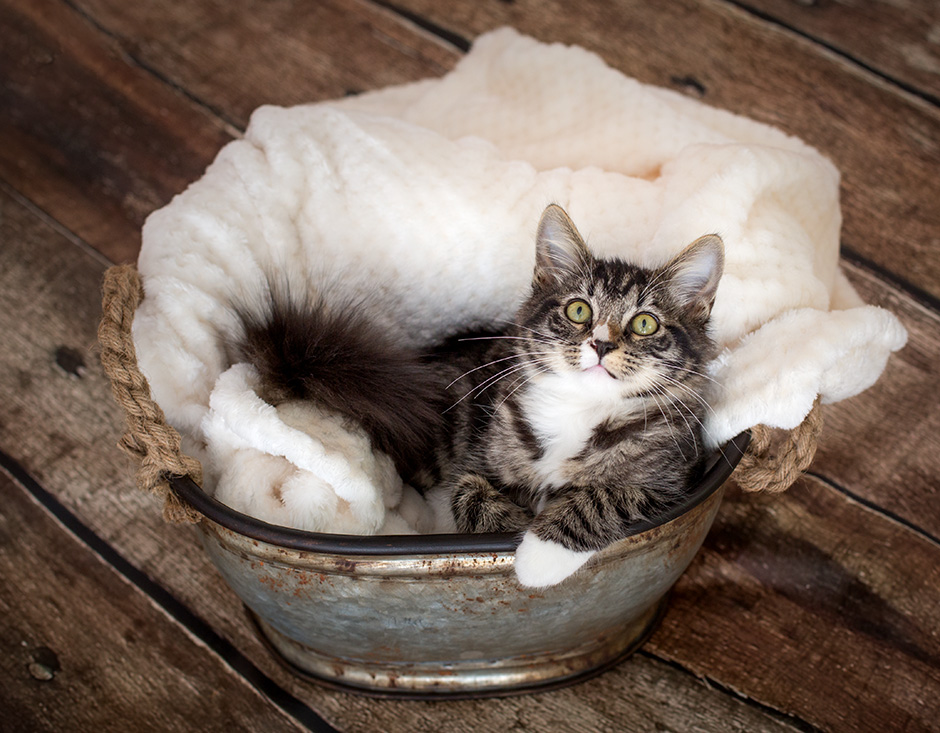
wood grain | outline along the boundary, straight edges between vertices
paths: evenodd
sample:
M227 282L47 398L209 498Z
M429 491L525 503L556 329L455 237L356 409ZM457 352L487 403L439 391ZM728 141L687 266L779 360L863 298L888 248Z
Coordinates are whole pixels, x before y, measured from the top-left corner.
M853 714L864 718L882 680L875 672L888 664L915 691L932 682L935 649L923 632L936 612L935 547L883 516L865 510L818 481L781 500L787 522L776 524L780 508L762 506L756 497L739 498L722 517L704 558L680 585L667 621L651 647L659 654L761 702L823 725L831 690L807 697L802 679L819 668L841 680L848 670L872 676L872 687L859 686ZM208 620L291 692L343 721L349 729L370 730L387 714L416 726L449 718L426 710L412 719L413 705L364 702L351 705L345 696L316 689L283 673L249 633L236 600L206 564L191 532L162 524L156 504L131 489L130 469L111 447L119 435L119 416L91 351L101 265L75 249L6 198L3 202L3 241L15 244L0 257L2 326L10 347L3 353L4 401L0 443L33 471L91 526ZM538 702L462 703L453 709L495 731L519 711L547 723L566 706L581 706L584 719L606 725L595 709L611 683L631 690L640 677L677 691L690 681L652 661L634 660L615 672L575 689L531 699ZM892 712L916 724L927 713L904 695ZM856 552L862 563L853 576L845 568ZM855 581L871 576L883 584L872 589ZM923 330L937 329L930 313ZM623 705L632 709L638 702L627 696ZM765 649L756 668L752 656ZM779 689L764 683L778 679ZM905 614L891 612L899 603ZM936 462L937 451L925 455Z
M824 408L825 425L811 472L837 483L866 501L880 506L935 537L940 539L940 506L936 500L940 462L940 412L937 408L937 391L940 380L940 314L887 285L874 274L854 265L842 263L851 281L866 300L897 315L909 333L908 344L889 359L886 369L876 384L860 395Z
M221 5L207 0L173 4L150 0L130 5L120 0L78 0L78 6L117 39L127 55L146 68L152 68L238 126L246 127L251 111L263 104L291 105L342 97L348 94L443 74L458 60L460 54L430 34L422 32L393 13L362 0L325 0L315 3L294 3L283 0L261 3L237 0Z
M316 687L286 672L252 633L239 602L208 563L191 528L164 525L157 502L133 489L132 468L115 447L123 421L94 356L101 261L75 245L83 239L116 260L136 257L142 218L192 181L259 103L294 104L444 73L460 56L456 49L380 3L332 0L313 6L278 0L266 3L119 3L115 0L0 0L0 180L0 250L0 445L102 539L167 590L271 679L344 730L741 730L935 730L940 663L936 620L940 615L940 512L934 499L940 458L936 394L940 322L935 306L940 280L936 170L940 140L937 110L804 38L718 0L664 4L531 2L458 4L403 0L400 5L468 38L506 21L539 38L584 44L633 77L703 96L706 101L782 127L818 146L843 168L847 246L930 296L909 298L876 270L846 266L863 296L900 314L912 338L871 391L827 409L826 428L812 475L778 499L730 494L701 555L676 589L666 621L645 652L596 680L559 692L502 700L423 704L368 700ZM43 729L51 689L79 707L73 721L55 707L49 729L108 729L100 711L138 709L136 694L175 671L155 694L177 695L248 712L244 726L264 730L294 725L227 666L23 496L21 487L0 475L0 644L16 642L0 664L0 708L20 710L25 729ZM900 12L879 8L883 36L921 43ZM77 629L44 589L59 580L59 594L81 608ZM769 0L753 1L805 33L826 34L825 26L791 20ZM22 675L42 660L61 669L46 682ZM196 718L202 731L238 728L238 720ZM156 728L173 729L176 718L157 718ZM140 668L160 670L154 680L140 679ZM895 77L886 55L872 61ZM77 667L70 649L88 650ZM88 631L109 620L99 639ZM99 652L124 651L116 661ZM9 588L35 588L14 597Z
M714 676L732 688L826 730L869 731L879 733L890 730L931 731L940 717L940 639L935 630L940 613L940 544L920 536L836 492L817 479L805 478L783 495L762 498L731 491L726 498L700 556L677 586L667 618L648 646L658 654L679 660L698 674Z
M118 47L73 9L59 0L0 1L0 66L3 70L0 98L0 177L69 229L115 261L136 259L142 222L147 215L200 175L217 150L232 137L225 125L146 72L127 63Z
M0 604L0 702L4 731L30 733L41 731L145 731L238 730L298 731L303 729L150 603L149 599L57 523L17 483L0 470Z
M134 261L140 246L140 228L146 215L165 204L201 174L224 143L236 136L254 108L265 103L296 104L441 74L458 56L452 49L402 23L396 16L366 3L323 3L295 6L291 3L229 4L221 15L218 3L109 3L67 4L58 0L1 0L0 5L0 66L3 70L0 101L0 178L113 261Z
M743 4L788 25L905 85L933 97L935 101L940 99L940 5L933 0L905 0L901 3L879 2L860 3L843 0L832 2L825 0L748 0Z
M511 3L442 4L429 0L402 0L396 4L468 39L501 25L510 25L541 40L577 44L596 52L609 64L644 82L691 92L708 103L778 127L811 143L834 161L843 173L844 244L936 298L940 296L940 189L935 172L940 164L940 110L887 85L874 76L802 38L719 0L649 3L633 0L614 3L592 0L576 4L560 1L517 0Z
M0 355L0 444L83 522L132 563L163 586L282 687L346 731L426 731L471 729L501 733L508 729L538 731L551 729L563 721L567 729L586 732L624 730L649 731L698 729L705 731L783 731L796 729L793 724L760 707L701 683L697 678L659 660L639 655L601 678L568 690L503 700L442 703L409 703L363 699L321 688L291 675L268 653L247 622L241 604L208 563L192 528L163 524L157 502L132 488L132 469L114 446L121 432L121 419L93 353L97 292L103 266L0 193L0 237L11 246L0 251L0 327L9 345Z

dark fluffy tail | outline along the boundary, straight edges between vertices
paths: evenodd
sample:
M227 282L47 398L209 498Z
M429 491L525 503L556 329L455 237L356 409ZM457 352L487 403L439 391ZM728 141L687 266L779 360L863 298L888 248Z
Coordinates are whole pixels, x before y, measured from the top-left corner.
M443 423L441 404L444 386L432 365L422 361L417 353L396 343L392 337L370 321L362 304L329 304L310 298L296 299L272 286L266 307L255 309L235 306L242 325L241 333L228 343L231 361L252 363L261 375L263 399L274 405L290 399L309 399L326 408L354 419L365 429L375 447L391 456L400 472L407 480L432 453Z

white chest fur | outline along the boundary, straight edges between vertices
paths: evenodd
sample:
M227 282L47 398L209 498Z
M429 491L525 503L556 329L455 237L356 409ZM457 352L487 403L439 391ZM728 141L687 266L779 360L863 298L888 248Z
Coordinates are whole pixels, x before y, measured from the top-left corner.
M565 465L582 451L597 426L609 419L620 419L638 410L642 411L642 406L624 397L622 387L617 381L602 373L586 373L549 374L534 382L520 401L523 413L543 447L543 455L533 466L543 489L558 487L570 481Z

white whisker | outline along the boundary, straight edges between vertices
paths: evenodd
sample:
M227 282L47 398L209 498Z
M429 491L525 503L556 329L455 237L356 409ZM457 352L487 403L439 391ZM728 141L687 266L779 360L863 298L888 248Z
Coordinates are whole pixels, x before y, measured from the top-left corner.
M524 330L543 338L554 344L558 342L558 334L546 333L531 327L518 323L513 320L503 319L501 322L511 328L516 328ZM526 338L524 337L515 337L518 338Z
M674 425L668 418L664 410L662 405L657 397L655 392L650 392L650 396L656 404L665 422L670 428L669 434L675 445L677 450L677 453L681 455L682 451L678 441L675 436L675 430Z
M524 369L529 366L538 363L539 359L531 359L520 364L516 364L506 368L488 378L475 387L471 391L480 394L491 386L504 378Z
M458 342L493 340L521 340L525 341L552 345L555 342L544 339L537 339L527 336L499 335L495 335L493 336L465 337L457 339Z
M683 401L667 390L661 385L655 385L653 390L662 397L669 408L676 408L670 409L670 413L676 414L682 419L686 426L691 437L695 440L695 433L685 416L685 412L688 412L695 420L701 424L694 412Z
M723 384L706 373L676 364L670 362L667 364L670 368L705 379L720 389L724 390L726 388Z
M479 370L501 362L516 358L522 358L531 356L542 355L552 353L547 351L542 351L538 352L524 352L517 354L513 354L509 356L494 360L473 368L463 373L450 382L446 387L447 390L452 387L456 382L473 373Z
M550 371L550 366L543 366L535 370L535 372L522 381L522 383L515 387L496 405L495 410L497 410L518 390L527 383L540 374ZM515 384L516 382L511 383Z
M706 427L703 421L694 410L681 399L675 399L672 403L680 410L685 410L692 419L697 423L702 434L708 438L712 438L712 434ZM673 384L701 403L703 406L714 414L713 408L697 393L686 385L660 374L661 378ZM729 461L720 446L716 448L726 461ZM665 397L667 394L661 391L659 393ZM687 419L685 424L689 425ZM693 429L689 426L690 432ZM680 416L685 416L680 412Z
M514 364L492 375L482 382L468 390L465 394L450 406L444 410L445 413L454 408L469 396L477 397L494 385L503 379L534 365L538 365L540 359L530 359L520 364ZM549 352L535 352L527 356L551 353ZM539 367L545 369L548 367Z
M714 411L710 404L697 392L687 385L663 373L656 371L656 375L659 379L676 388L682 391L687 395L695 399L706 409L710 411L714 414Z

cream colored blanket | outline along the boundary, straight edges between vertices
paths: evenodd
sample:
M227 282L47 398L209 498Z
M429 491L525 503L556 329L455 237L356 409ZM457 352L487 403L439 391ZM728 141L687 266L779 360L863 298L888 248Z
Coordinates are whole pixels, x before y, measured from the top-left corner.
M381 305L374 317L404 341L426 345L469 325L497 324L510 317L531 281L537 218L550 201L565 207L595 253L659 265L702 234L718 232L726 244L726 263L713 314L714 335L724 348L712 371L721 388L706 427L713 446L758 423L791 429L800 423L819 394L826 403L854 396L877 380L890 353L905 344L906 332L889 312L863 304L839 270L839 173L829 161L799 140L766 126L626 77L581 48L544 45L506 28L480 37L469 54L445 77L324 103L289 108L263 107L255 112L244 138L227 145L199 181L146 221L139 264L147 294L133 324L138 357L155 397L206 469L207 483L225 503L268 521L320 531L366 533L434 530L434 518L414 492L402 485L386 457L373 454L364 435L307 404L268 406L255 395L256 375L249 365L226 365L217 333L234 327L230 299L260 294L266 269L287 273L296 287L369 295Z

